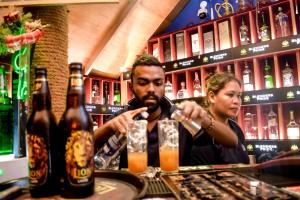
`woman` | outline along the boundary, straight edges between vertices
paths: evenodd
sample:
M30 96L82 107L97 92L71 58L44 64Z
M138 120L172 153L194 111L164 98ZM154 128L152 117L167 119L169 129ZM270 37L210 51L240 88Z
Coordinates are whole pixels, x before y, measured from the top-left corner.
M235 147L229 147L222 145L217 141L214 138L211 133L214 127L210 127L209 129L202 129L194 139L191 156L191 164L194 165L222 164L239 163L249 163L249 159L244 144L244 135L238 124L233 119L239 114L241 103L241 84L239 80L232 75L227 73L217 74L210 77L207 81L207 111L215 122L220 122L231 128L238 138L238 145Z

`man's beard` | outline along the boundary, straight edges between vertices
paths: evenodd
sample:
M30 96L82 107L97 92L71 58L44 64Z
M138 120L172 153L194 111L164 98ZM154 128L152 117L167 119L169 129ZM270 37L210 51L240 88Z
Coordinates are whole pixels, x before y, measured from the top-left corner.
M146 107L148 108L147 112L152 113L158 109L159 108L161 99L159 97L154 94L149 93L145 96L140 99L140 97L139 99L135 92L133 92L138 103L141 107ZM145 102L145 101L150 98L156 101L156 103L154 104L150 104L150 105L146 103Z

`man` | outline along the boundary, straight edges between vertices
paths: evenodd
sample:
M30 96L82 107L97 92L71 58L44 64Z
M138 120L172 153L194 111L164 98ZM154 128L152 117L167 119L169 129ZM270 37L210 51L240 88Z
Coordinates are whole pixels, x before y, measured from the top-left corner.
M113 133L118 132L122 134L126 134L126 128L127 124L142 112L146 111L149 113L147 129L148 135L148 166L159 167L159 151L157 121L166 118L170 118L171 114L170 110L172 105L172 102L164 96L165 74L161 63L154 57L150 55L144 54L138 58L133 65L131 75L131 84L130 86L135 98L134 98L128 102L128 106L115 117L107 122L105 124L95 131L95 142L96 148L102 146ZM221 124L221 127L210 118L208 116L204 109L194 102L189 101L185 101L178 106L182 111L185 117L189 119L197 119L201 123L202 127L206 128L215 129L211 132L216 132L216 140L222 141L225 145L234 146L237 144L237 139L233 132L228 128ZM182 166L190 164L190 157L193 140L191 135L179 122L179 164ZM127 167L127 149L121 153L120 167Z

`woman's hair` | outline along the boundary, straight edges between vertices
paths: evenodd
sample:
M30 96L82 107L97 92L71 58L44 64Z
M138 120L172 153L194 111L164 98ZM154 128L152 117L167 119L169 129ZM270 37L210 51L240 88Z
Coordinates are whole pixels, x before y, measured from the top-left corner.
M239 84L240 88L241 86L241 82L233 75L229 73L216 73L207 79L206 86L207 94L210 92L214 92L212 93L216 94L225 87L226 84L232 81L234 81ZM205 102L207 107L208 107L209 104L208 99L207 97Z
M209 93L211 91L215 93L216 94L222 89L224 88L226 84L232 81L234 81L239 84L240 88L241 86L241 82L233 75L229 73L217 73L208 78L206 85L207 93Z

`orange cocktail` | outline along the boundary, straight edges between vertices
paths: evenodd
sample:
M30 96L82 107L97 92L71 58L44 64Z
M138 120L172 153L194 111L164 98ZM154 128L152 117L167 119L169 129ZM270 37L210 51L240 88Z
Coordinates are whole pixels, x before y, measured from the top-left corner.
M161 170L166 171L177 171L179 167L179 149L177 148L172 148L165 146L161 146L159 150L160 160L160 166Z
M128 152L128 167L129 171L136 173L140 173L145 171L147 167L147 161L148 163L147 156L147 152Z

